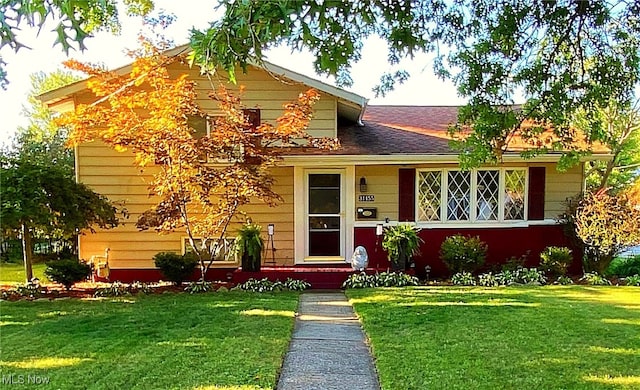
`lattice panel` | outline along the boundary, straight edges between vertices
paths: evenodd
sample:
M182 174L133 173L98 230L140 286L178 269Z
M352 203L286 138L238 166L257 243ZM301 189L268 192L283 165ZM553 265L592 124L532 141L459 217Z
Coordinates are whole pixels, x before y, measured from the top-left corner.
M477 190L476 194L477 198L476 213L476 220L497 220L499 215L499 209L498 205L499 201L499 171L495 170L489 170L485 171L477 171Z
M419 172L418 202L419 200L418 221L439 221L440 219L441 198L442 184L441 182L442 178L441 172L436 171Z
M520 220L524 219L525 189L526 179L524 170L507 170L505 173L505 193L504 216L504 220Z
M448 178L447 205L447 219L451 221L469 220L470 214L470 199L471 173L468 171L448 171Z

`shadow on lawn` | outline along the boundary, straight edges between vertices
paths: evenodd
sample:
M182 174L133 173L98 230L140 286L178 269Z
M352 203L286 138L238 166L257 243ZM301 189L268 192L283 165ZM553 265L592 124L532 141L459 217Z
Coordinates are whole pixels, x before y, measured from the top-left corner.
M568 388L583 389L636 388L640 380L640 328L640 290L626 287L549 287L496 288L468 287L420 287L409 289L349 290L349 295L363 321L365 329L372 343L384 388L524 388ZM407 379L398 378L398 371Z
M239 293L202 294L200 295L172 294L126 298L134 303L124 303L119 299L92 301L71 300L32 302L2 302L0 321L2 337L2 355L0 366L1 374L16 377L34 375L46 376L55 388L82 388L90 384L92 388L176 388L257 389L274 387L278 369L288 345L293 327L293 317L298 295L293 293L280 293L276 296Z

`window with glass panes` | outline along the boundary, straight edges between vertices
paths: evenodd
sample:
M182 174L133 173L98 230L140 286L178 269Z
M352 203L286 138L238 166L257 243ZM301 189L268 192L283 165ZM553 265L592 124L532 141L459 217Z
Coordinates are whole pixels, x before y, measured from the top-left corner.
M479 169L467 171L453 169L419 170L417 174L417 221L422 222L490 222L525 220L526 181L527 177L525 168L502 168L500 169Z

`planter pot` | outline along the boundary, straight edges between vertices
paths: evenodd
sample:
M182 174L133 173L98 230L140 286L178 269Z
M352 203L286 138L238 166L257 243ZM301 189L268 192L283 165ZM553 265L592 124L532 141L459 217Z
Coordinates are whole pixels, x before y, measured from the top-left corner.
M260 257L256 258L252 257L245 253L242 257L242 270L246 272L259 272L261 268L261 259Z

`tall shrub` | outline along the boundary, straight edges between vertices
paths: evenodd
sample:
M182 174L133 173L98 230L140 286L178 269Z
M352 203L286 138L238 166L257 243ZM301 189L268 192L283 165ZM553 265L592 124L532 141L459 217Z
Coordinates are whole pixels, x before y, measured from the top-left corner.
M68 290L76 283L87 279L91 274L92 269L90 265L76 258L66 259L56 260L46 263L47 267L44 272L47 277L48 278L53 281L64 285L67 290Z
M443 242L440 249L440 258L445 263L452 274L456 274L462 272L468 272L472 273L484 264L488 248L487 244L481 240L478 236L473 237L460 235L454 235L446 238Z

